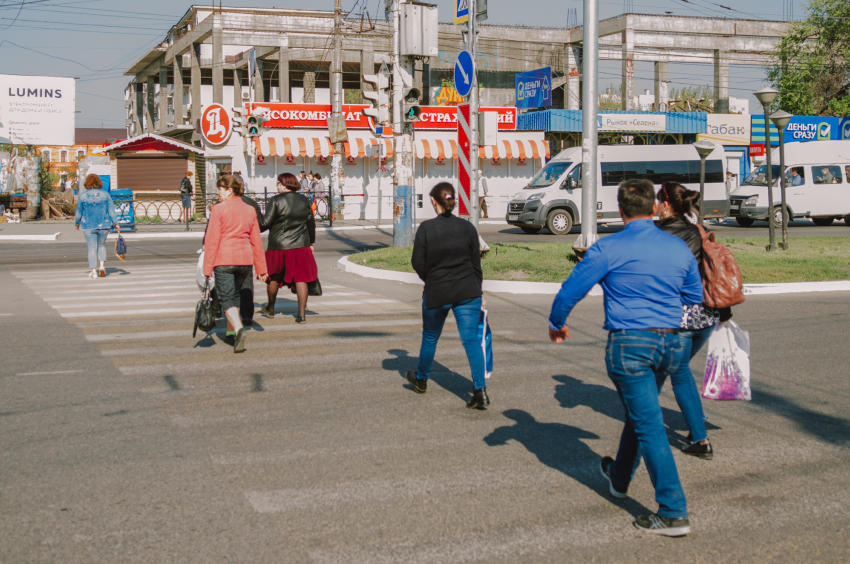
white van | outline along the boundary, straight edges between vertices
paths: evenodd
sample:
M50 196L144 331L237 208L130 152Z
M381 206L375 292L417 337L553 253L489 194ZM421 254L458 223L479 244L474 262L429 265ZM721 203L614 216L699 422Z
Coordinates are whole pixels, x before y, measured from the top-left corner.
M700 190L700 158L692 145L603 145L598 147L597 192L596 221L600 223L616 223L622 221L618 213L617 190L621 181L628 179L650 179L658 190L664 181L675 181L692 190ZM525 233L536 233L545 227L552 233L560 235L568 233L573 226L581 223L582 195L582 152L580 147L573 147L563 151L547 163L539 173L509 202L506 217L507 223L520 227ZM724 148L720 145L707 157L705 187L705 217L727 217L729 204L725 184L726 160Z
M824 226L832 224L835 219L842 218L850 226L850 140L835 141L793 142L785 145L786 183L786 201L789 211L789 218L810 217L816 225ZM731 195L730 216L735 217L738 223L745 227L752 225L754 221L769 218L766 175L767 169L765 164L752 172ZM773 218L775 226L781 226L781 192L779 184L779 150L775 147L771 153L772 177L774 185L772 192L773 202Z

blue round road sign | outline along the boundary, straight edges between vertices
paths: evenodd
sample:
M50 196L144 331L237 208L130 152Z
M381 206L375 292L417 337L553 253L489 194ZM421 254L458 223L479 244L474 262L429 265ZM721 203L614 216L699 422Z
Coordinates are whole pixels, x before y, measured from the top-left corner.
M471 90L474 77L474 66L472 57L468 51L461 51L457 57L454 72L454 76L455 88L461 96L466 97Z

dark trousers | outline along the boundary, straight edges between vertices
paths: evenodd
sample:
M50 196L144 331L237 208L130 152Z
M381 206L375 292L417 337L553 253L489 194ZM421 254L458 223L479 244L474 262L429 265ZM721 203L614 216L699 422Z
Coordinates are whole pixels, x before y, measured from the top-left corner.
M253 284L254 280L253 271L252 267L251 275L245 278L242 285L239 290L239 302L240 316L242 320L253 320L255 311L254 302ZM217 317L224 316L214 288L211 292L213 302L213 310Z

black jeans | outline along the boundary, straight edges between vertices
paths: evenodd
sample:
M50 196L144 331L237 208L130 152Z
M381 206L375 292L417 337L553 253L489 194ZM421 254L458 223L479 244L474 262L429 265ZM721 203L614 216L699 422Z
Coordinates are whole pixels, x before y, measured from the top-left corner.
M239 291L240 311L240 316L243 321L252 320L255 312L253 286L254 277L253 272L253 267L249 267L252 269L250 275L245 280ZM213 311L217 312L216 317L223 317L223 312L221 308L217 293L214 287L211 292L211 297L213 301Z
M240 308L240 316L244 319L253 319L253 271L252 266L235 266L218 266L214 268L216 297L223 313L234 307Z

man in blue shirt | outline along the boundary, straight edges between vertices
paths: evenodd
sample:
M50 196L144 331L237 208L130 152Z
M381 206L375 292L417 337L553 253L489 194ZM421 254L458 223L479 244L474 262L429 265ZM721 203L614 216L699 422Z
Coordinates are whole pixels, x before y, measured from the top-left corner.
M564 283L554 301L549 319L551 340L559 344L570 336L566 321L573 307L598 283L603 287L606 318L604 327L609 333L606 355L607 370L625 407L625 423L616 460L604 456L601 462L601 472L609 482L609 491L614 497L625 498L642 453L655 489L659 507L657 514L637 517L635 526L647 532L669 536L682 536L690 533L686 501L667 437L658 396L666 377L687 368L688 358L683 352L678 333L682 316L682 306L703 303L703 288L697 262L684 241L657 228L651 220L657 211L653 184L647 180L629 180L620 184L618 191L619 212L625 224L624 230L600 240L592 246Z

